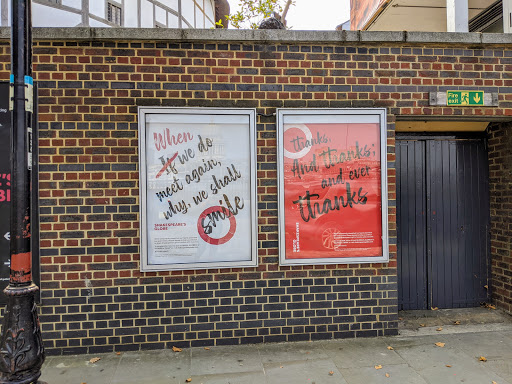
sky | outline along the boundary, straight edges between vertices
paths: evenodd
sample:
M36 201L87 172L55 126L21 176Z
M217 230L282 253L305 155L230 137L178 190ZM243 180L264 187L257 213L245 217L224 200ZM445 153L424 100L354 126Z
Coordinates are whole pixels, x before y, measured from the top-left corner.
M290 8L287 17L287 23L290 28L294 30L334 30L336 26L350 19L350 0L295 0L295 5ZM240 0L228 0L231 8L231 12L236 11Z

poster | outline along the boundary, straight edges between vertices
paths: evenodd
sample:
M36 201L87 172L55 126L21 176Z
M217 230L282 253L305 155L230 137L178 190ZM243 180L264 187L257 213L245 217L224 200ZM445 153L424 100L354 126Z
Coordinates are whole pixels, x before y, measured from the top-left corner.
M206 109L140 108L139 113L141 231L141 271L243 267L256 266L257 257L256 173L255 142L255 110L240 109L234 110Z
M284 265L380 262L388 260L387 231L387 200L382 197L387 197L385 145L385 111L381 109L361 110L303 110L280 110L278 114L280 175L280 262Z

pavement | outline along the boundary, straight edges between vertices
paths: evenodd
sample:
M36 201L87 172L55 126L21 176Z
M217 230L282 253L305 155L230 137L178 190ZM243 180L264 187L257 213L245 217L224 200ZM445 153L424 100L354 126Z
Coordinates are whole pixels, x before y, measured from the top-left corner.
M471 310L450 310L405 312L400 314L400 335L392 337L266 344L183 349L179 352L169 350L116 353L89 355L48 357L43 367L41 379L49 384L130 384L134 383L163 384L199 383L208 384L378 384L382 383L419 384L449 384L453 383L478 384L512 384L512 317L499 311L483 308Z

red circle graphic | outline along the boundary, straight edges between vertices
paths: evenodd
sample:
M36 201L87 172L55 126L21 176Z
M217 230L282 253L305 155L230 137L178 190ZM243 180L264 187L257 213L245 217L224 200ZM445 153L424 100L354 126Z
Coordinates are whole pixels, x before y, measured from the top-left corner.
M231 215L229 218L230 224L230 228L228 232L224 237L217 239L211 237L205 233L202 224L202 220L206 218L208 214L215 212L219 212L223 214L228 210L224 207L220 206L213 206L203 211L199 217L197 224L198 232L201 238L206 242L212 245L219 245L224 244L230 240L234 235L236 231L236 220L234 216L228 211Z

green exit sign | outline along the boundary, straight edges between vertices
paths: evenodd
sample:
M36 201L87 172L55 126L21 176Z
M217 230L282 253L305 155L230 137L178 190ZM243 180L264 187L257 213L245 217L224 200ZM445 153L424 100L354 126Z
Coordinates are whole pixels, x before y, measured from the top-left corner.
M484 91L447 91L447 106L475 106L479 105L484 106Z

